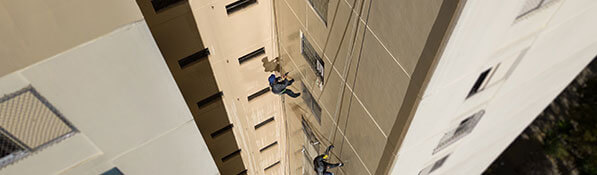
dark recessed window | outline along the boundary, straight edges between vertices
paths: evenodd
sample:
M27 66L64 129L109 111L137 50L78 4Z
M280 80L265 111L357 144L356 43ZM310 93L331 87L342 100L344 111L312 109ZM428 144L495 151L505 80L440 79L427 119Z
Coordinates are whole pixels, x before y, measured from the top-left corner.
M226 8L227 14L230 14L247 7L248 6L252 4L258 3L257 2L257 0L239 0L227 5L226 4Z
M279 143L276 141L274 141L274 142L260 149L259 151L262 152L269 149L270 148L271 148Z
M329 0L308 0L311 6L315 11L318 15L325 25L327 25L327 17Z
M254 126L254 129L257 129L269 123L274 121L275 120L274 117L272 117Z
M302 119L301 123L302 125L302 129L310 145L317 151L319 151L320 145L321 145L319 140L315 135L309 123L305 118L300 118Z
M210 134L211 137L214 138L215 138L225 133L230 132L232 131L233 125L234 124L230 124Z
M239 58L238 57L239 64L242 64L247 61L260 55L264 55L265 53L265 48L263 47L261 48L260 48Z
M101 174L102 175L125 175L116 167L113 168Z
M256 98L265 94L270 91L270 87L265 87L267 88L262 89L259 91L252 94L247 97L248 101L250 101Z
M151 0L151 2L155 12L157 12L168 7L183 1L184 0Z
M309 64L311 68L315 71L317 77L320 81L322 85L324 81L324 68L325 64L324 62L318 54L311 44L303 34L301 34L301 52L304 57Z
M181 59L178 62L180 67L183 68L198 62L201 60L208 58L208 57L210 53L208 48L205 48L191 55Z
M472 131L485 113L485 110L481 110L476 113L468 117L460 122L458 127L444 134L436 148L434 150L434 154L440 151L459 140L472 132Z
M442 158L438 160L432 164L428 166L419 172L419 175L427 175L442 167L443 165L446 161L450 155L447 155Z
M239 149L227 155L222 158L221 157L222 162L225 162L235 157L236 157L240 156L241 150Z
M199 109L200 107L200 109L209 105L217 101L217 100L221 100L221 98L223 94L223 92L218 92L198 102L197 103Z
M467 96L467 98L468 98L481 91L484 87L486 83L487 81L488 83L488 78L491 72L492 68L490 68L481 73L475 82L473 86L469 92Z
M302 97L305 102L305 103L310 108L313 115L318 122L320 125L321 123L321 121L322 109L315 99L313 97L311 93L306 87L303 83L302 87L303 85Z

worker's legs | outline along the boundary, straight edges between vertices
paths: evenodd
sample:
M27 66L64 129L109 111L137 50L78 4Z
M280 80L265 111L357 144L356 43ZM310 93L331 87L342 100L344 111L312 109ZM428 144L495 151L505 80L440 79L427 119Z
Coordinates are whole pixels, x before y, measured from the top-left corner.
M296 97L300 96L301 93L295 93L291 90L289 89L285 89L285 91L283 93L288 95L289 96L293 98L298 98Z

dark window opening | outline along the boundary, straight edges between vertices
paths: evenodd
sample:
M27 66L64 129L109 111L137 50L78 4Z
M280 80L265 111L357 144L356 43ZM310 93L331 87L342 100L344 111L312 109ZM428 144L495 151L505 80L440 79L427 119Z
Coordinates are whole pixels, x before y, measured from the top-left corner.
M227 14L230 14L242 9L252 4L258 3L257 2L257 0L239 0L227 5L226 4L226 8Z
M210 53L208 48L205 48L191 55L179 60L178 62L180 67L183 68L184 68L190 65L206 58Z
M260 149L259 151L262 152L278 144L278 142L276 141Z
M239 58L238 57L239 64L241 64L247 61L260 55L266 54L265 53L265 48L263 47L261 48L256 50Z
M246 175L248 170L246 169L244 169L244 170L238 173L237 175Z
M266 124L271 122L274 121L274 117L272 117L254 126L254 129L257 129L265 125Z
M268 169L272 168L280 163L280 161L278 161L269 166L265 168L264 167L264 171L268 170Z
M307 138L310 145L312 145L315 150L319 151L320 146L319 148L320 143L319 139L316 137L311 127L308 123L305 118L302 117L301 119L302 129L304 133Z
M179 3L177 2L181 2L184 0L151 0L151 2L155 12L157 12L170 6Z
M240 156L240 154L241 150L239 149L227 155L222 158L221 157L222 162L225 162L233 158L233 157Z
M468 98L477 93L481 90L483 89L482 86L488 77L492 69L490 68L481 73L467 96L467 98Z
M101 174L102 175L125 175L116 167L113 168Z
M219 99L220 99L223 94L222 92L219 92L206 98L198 102L197 101L198 108L202 108L214 102Z
M247 97L248 101L250 101L260 96L265 94L270 91L270 87L267 87Z
M0 134L0 159L2 159L8 156L13 156L19 152L25 151L25 149L3 134Z
M303 99L307 105L311 110L311 111L318 122L320 125L321 123L321 119L322 109L315 99L313 97L309 90L308 90L304 84L303 85Z
M233 124L230 124L216 131L211 134L210 134L212 138L215 138L225 133L226 132L231 131L232 127L233 129Z

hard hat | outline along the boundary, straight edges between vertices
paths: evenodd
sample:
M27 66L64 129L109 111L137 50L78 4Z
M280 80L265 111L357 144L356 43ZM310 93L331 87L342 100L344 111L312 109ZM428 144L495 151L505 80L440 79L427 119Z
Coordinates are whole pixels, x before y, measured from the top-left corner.
M323 158L324 159L328 159L328 155L324 155Z

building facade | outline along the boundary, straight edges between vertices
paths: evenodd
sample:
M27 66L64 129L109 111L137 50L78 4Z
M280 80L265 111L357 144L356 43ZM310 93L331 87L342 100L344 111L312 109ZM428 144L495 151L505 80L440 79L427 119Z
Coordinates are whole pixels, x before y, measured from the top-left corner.
M133 1L110 0L106 1L83 0L79 1L0 1L1 40L2 48L0 55L0 89L2 96L0 102L0 146L2 150L0 175L30 175L53 174L69 175L168 174L220 174L205 142L160 52L137 4Z
M0 145L3 149L0 174L231 174L315 174L311 160L333 144L330 162L343 162L345 166L329 170L337 174L480 174L597 54L597 3L590 0L536 0L514 1L454 0L117 0L100 1L83 0L77 1L0 1L2 26L0 35L4 48L0 62L0 90L4 96L0 101ZM296 80L290 89L303 94L296 99L271 93L267 80L268 75L286 73Z
M290 174L313 173L309 159L320 153L330 144L336 145L332 161L344 162L345 166L331 171L340 174L480 174L515 138L567 85L597 53L595 23L597 3L590 1L560 0L494 1L458 0L393 1L369 0L309 0L305 1L277 0L275 6L280 56L284 68L301 78L303 91L309 98L285 101L288 126L288 150Z

